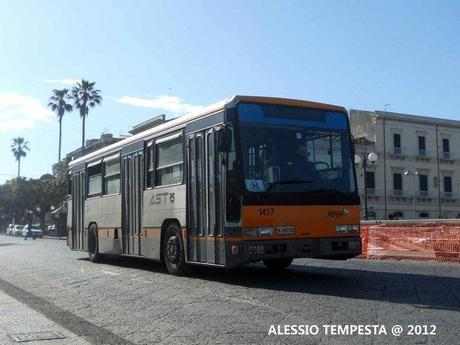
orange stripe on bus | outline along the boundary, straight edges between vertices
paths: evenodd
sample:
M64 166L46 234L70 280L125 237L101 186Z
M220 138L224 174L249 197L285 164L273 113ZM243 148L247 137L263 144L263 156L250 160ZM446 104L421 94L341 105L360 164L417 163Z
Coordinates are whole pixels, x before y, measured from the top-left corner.
M336 225L341 224L360 224L360 205L303 205L299 206L283 205L267 205L265 206L243 206L242 224L243 226L243 237L245 240L256 239L277 239L300 238L306 238L356 236L356 233L350 234L341 234L336 232ZM244 235L244 228L269 227L276 228L276 226L295 226L295 234L291 235L278 235L274 232L273 236L262 237L248 237Z

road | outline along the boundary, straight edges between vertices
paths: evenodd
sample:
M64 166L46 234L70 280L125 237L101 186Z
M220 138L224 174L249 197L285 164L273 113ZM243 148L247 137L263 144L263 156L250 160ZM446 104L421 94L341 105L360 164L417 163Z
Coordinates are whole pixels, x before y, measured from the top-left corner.
M194 269L189 277L177 277L166 274L161 265L149 261L131 258L107 260L99 265L89 262L85 253L70 251L63 240L39 239L34 241L2 236L0 238L0 290L43 315L65 329L93 344L332 344L458 344L460 337L460 267L452 265L369 261L357 259L346 261L298 260L284 273L273 274L260 265L253 265L230 271L207 268ZM324 325L349 325L354 324L384 325L388 335L325 335ZM317 335L269 335L271 325L317 325L320 330ZM406 330L409 324L436 325L436 335L403 335L396 337L390 333L393 325L402 325ZM51 340L45 344L59 344L59 340Z

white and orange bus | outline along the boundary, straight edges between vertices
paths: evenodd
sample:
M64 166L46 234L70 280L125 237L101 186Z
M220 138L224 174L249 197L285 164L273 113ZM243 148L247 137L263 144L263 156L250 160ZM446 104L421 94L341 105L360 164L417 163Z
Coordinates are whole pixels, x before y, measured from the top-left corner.
M249 96L234 96L197 112L173 119L70 162L70 182L68 206L68 245L74 250L88 251L91 260L96 261L102 256L136 256L164 262L170 273L181 274L189 264L235 267L250 262L263 261L270 269L286 268L294 258L306 257L334 259L351 258L361 253L359 199L353 160L354 154L347 113L343 107L300 100Z

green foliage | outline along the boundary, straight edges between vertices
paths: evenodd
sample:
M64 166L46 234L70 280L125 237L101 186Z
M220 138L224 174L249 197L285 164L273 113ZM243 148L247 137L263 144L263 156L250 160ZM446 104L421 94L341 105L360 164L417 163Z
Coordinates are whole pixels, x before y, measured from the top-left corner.
M18 137L13 139L13 144L11 145L11 149L16 160L19 161L21 158L26 156L26 151L29 151L28 142L23 139L25 138L21 137Z
M71 104L70 104L65 101L71 99L69 92L69 90L65 88L61 90L55 89L52 90L53 94L49 99L48 107L54 112L55 112L60 122L64 116L65 112L71 112L73 108Z
M53 171L53 175L47 174L38 179L34 179L16 178L8 181L4 184L0 186L0 223L4 232L5 224L10 223L14 216L16 223L20 223L25 222L26 214L26 210L35 210L39 207L42 211L40 215L43 220L44 212L49 212L52 206L57 208L65 198L66 194L67 174L67 164L63 161L56 165L55 171Z
M101 104L102 98L100 94L100 90L95 89L95 82L90 82L86 80L82 79L81 82L77 82L77 86L72 88L72 98L74 101L74 105L79 111L82 118L88 116L89 109Z

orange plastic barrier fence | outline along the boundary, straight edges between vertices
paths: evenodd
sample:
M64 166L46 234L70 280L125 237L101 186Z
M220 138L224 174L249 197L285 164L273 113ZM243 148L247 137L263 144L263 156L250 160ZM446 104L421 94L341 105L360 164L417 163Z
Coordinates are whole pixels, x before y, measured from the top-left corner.
M362 225L361 229L362 245L362 257L369 259L386 259L416 261L427 261L453 263L460 263L460 225L444 224L398 224L398 226L388 225Z

